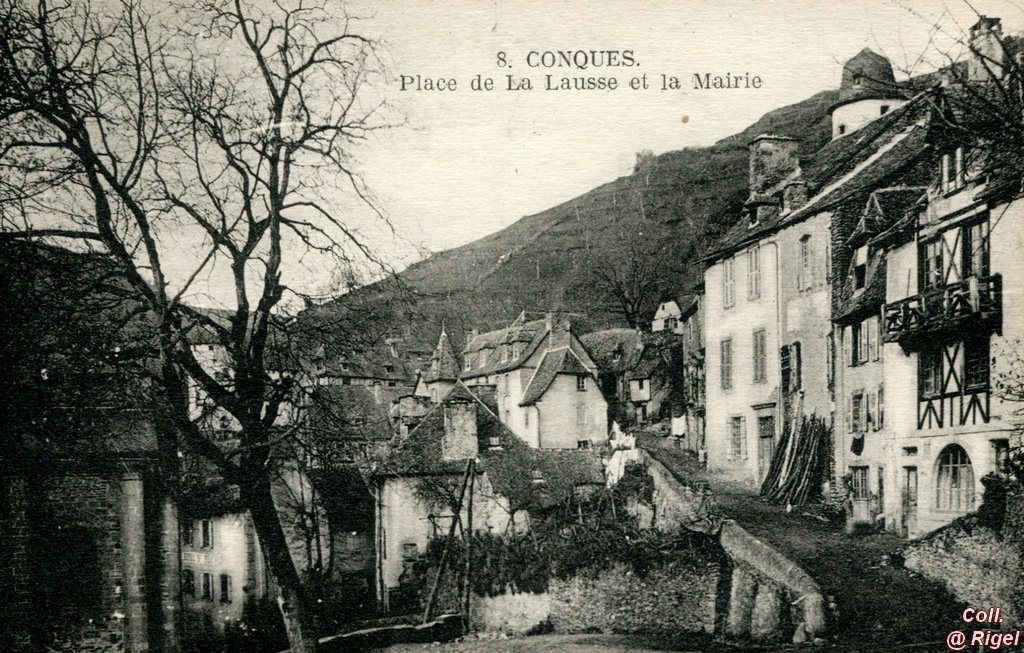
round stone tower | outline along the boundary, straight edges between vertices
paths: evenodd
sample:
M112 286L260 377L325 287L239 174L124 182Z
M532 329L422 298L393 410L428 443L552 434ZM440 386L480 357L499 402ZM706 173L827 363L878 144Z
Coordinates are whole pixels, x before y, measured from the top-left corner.
M852 132L906 102L896 83L891 64L887 58L874 52L867 47L844 64L838 102L830 108L833 139Z

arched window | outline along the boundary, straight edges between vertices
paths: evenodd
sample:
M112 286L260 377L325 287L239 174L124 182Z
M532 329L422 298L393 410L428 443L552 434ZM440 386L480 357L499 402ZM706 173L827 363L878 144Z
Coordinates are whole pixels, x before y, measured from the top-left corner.
M974 476L970 459L966 451L960 445L952 444L944 448L939 456L936 486L936 509L945 511L966 512L974 509Z

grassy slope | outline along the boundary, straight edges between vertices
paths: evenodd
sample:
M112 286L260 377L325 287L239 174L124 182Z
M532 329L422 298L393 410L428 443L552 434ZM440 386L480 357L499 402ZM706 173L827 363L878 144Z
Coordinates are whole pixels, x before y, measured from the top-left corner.
M769 112L750 127L711 146L667 152L653 158L636 173L611 181L567 202L521 219L500 231L460 247L438 253L409 267L400 276L416 294L413 304L402 311L427 343L435 339L439 321L445 320L458 348L463 333L471 328L487 329L505 324L522 310L561 310L579 313L579 327L584 330L624 325L611 310L613 299L594 285L583 259L586 243L599 255L613 256L623 239L656 232L669 253L662 275L662 293L679 294L701 279L700 259L708 246L731 226L747 194L747 143L756 135L767 132L800 138L803 156L811 154L829 139L828 106L836 99L836 92L827 90L804 101ZM650 297L652 312L657 297Z

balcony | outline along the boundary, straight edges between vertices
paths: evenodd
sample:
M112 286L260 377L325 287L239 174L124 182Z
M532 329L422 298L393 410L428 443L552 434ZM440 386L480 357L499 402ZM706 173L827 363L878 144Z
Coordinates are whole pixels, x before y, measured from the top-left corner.
M979 329L989 333L1001 331L1001 276L997 274L986 277L971 276L961 281L938 288L930 289L921 294L912 296L886 305L884 309L884 341L897 342L907 352L919 350L923 344L948 335L963 334L967 328L976 333Z

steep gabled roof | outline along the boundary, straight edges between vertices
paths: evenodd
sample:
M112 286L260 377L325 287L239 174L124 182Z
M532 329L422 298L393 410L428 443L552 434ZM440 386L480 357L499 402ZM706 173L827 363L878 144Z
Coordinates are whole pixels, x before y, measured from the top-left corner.
M847 243L855 247L859 246L887 230L907 213L925 193L927 188L922 186L884 188L873 191L869 197L865 208L855 228L847 239Z
M562 347L557 349L547 351L529 383L520 402L521 406L531 405L540 400L558 374L567 374L577 376L593 376L592 373L569 347Z
M423 376L423 381L427 383L442 381L455 382L459 376L459 364L445 329L443 326L437 344L431 357L430 366Z
M462 378L471 378L517 368L532 355L548 333L548 320L542 319L526 322L521 316L513 324L505 328L476 335L468 340L464 353L467 361L473 365L462 374ZM503 359L503 348L510 348L517 343L522 348L518 356L513 355L507 350Z
M810 196L807 202L797 210L770 214L752 226L745 220L738 220L705 258L706 263L710 263L763 238L786 226L796 223L882 185L895 174L915 164L929 151L928 130L929 91L920 94L905 104L874 120L850 135L835 139L824 146L807 162L801 164L801 181L807 184Z

